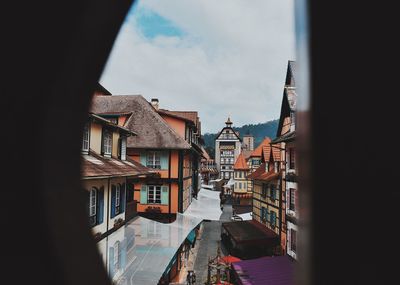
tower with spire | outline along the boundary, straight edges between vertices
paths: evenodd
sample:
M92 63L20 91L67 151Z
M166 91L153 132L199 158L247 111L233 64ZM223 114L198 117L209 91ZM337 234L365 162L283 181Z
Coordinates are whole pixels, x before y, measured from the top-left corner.
M217 134L215 141L215 162L216 162L220 177L221 178L227 181L234 177L234 171L233 167L237 159L241 152L242 141L240 137L238 132L233 129L233 123L229 115L222 130Z

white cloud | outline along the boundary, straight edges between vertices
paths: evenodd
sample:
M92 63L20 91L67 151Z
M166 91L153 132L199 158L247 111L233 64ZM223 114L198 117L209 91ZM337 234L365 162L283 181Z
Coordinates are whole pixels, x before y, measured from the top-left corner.
M294 59L294 23L293 0L204 0L200 1L188 0L147 0L139 3L139 7L149 9L174 23L185 31L185 35L181 37L158 36L153 39L145 38L140 32L133 12L123 26L114 47L101 80L102 84L114 94L142 94L146 99L159 98L161 108L177 110L199 110L202 123L203 132L220 130L229 114L236 125L262 122L279 117L279 113L288 59Z

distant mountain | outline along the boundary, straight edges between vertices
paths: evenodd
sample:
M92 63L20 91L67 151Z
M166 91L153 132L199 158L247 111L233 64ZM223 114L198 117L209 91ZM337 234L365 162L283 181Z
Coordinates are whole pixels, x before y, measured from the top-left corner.
M239 132L240 137L243 138L243 135L248 134L253 134L255 142L254 143L254 147L257 147L262 141L266 137L273 139L275 139L278 126L279 120L273 120L265 123L253 124L247 124L240 127L234 127L233 129ZM207 133L203 135L205 143L205 147L210 156L214 157L215 139L218 133Z

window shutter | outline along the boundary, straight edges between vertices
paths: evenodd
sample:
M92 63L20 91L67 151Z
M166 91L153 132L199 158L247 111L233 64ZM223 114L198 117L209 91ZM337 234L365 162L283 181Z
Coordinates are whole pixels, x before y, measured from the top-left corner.
M148 192L147 188L147 185L143 185L141 186L140 197L140 204L147 204L147 195L148 197L147 190Z
M169 187L167 186L161 186L161 204L168 205L169 191Z
M147 166L147 153L145 152L141 152L140 155L140 163L145 166Z
M168 152L161 152L160 155L160 159L161 169L164 170L168 170L168 165L169 159Z
M115 212L116 208L115 210L116 196L116 187L117 186L113 185L111 187L111 216L109 217L113 218L115 216Z
M109 249L109 261L108 259L109 265L109 275L111 279L113 278L115 274L114 261L114 249L115 248L111 247Z
M126 160L126 151L127 143L127 139L126 137L122 137L121 142L121 149L120 147L121 151L120 149L121 153L121 160Z
M123 213L125 211L126 199L126 185L124 182L121 186L120 195L120 213Z
M262 220L264 216L264 209L265 208L261 207L260 212L260 220Z
M104 211L104 186L102 186L98 191L98 201L97 218L97 224L99 224L103 223Z

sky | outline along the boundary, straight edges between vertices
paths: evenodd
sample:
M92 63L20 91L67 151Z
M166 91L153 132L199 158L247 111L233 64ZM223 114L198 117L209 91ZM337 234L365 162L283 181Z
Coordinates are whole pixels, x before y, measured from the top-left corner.
M122 26L99 82L114 95L142 95L149 101L153 98L159 98L160 109L198 111L202 126L203 133L220 131L229 115L235 126L260 123L279 118L280 108L288 60L295 60L294 0L139 0L133 5Z

